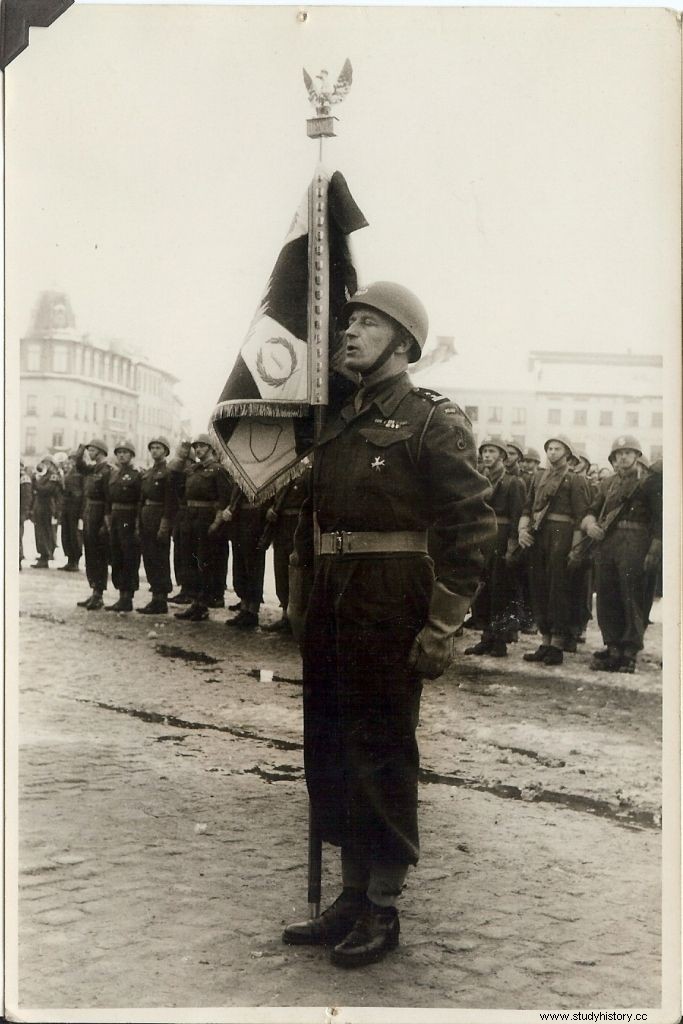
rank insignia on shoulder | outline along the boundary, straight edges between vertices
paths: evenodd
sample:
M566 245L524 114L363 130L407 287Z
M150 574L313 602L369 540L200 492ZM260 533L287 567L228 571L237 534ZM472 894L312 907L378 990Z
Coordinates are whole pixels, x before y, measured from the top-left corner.
M434 404L440 404L449 401L447 397L431 389L416 387L412 390L421 397Z

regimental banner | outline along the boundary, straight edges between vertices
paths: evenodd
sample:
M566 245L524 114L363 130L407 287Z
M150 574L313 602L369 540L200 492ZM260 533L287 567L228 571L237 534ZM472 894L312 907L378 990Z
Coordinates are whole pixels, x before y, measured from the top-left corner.
M331 402L344 386L333 371L329 380L320 380L320 368L332 363L342 342L339 324L343 305L358 286L346 236L367 224L339 171L331 175L319 167L295 214L263 296L211 418L210 429L223 464L251 500L263 501L299 472L301 458L312 448L313 428L312 403L319 404L329 385Z

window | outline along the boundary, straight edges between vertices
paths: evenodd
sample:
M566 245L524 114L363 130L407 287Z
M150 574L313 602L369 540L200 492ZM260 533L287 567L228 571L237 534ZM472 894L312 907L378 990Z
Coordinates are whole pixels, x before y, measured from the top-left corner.
M63 431L59 430L54 432L52 436L52 448L59 448L63 447Z
M112 411L112 415L113 419L117 419L118 417L118 408L115 406L113 406Z
M584 409L576 409L574 411L573 422L575 426L585 426L587 422L587 411Z
M53 414L54 416L63 417L66 415L65 400L65 396L61 395L54 395L54 403Z
M602 410L600 412L599 422L600 426L612 426L613 422L613 415L612 411Z
M37 395L27 395L26 404L26 415L33 416L37 415Z
M27 356L27 370L30 372L38 372L41 368L41 345L38 343L33 343L28 345Z
M639 423L639 412L630 410L626 412L626 418L625 422L627 427L638 427Z
M65 373L68 369L68 351L67 346L61 344L53 346L53 372L58 373Z
M526 408L522 407L515 407L512 411L512 423L515 424L521 425L526 423Z
M472 423L478 422L478 406L465 406L465 412L468 417Z
M661 411L653 411L651 419L651 424L653 428L662 428L663 424L663 415Z
M29 427L26 429L25 442L25 454L35 454L36 446L36 427Z
M553 425L557 425L561 424L561 409L548 409L548 423Z
M488 421L498 423L502 422L502 407L498 406L493 407L489 407Z

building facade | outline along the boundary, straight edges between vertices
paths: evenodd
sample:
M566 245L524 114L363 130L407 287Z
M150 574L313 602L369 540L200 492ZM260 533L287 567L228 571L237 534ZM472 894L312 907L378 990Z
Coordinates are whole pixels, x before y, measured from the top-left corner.
M111 448L119 441L130 438L136 446L139 461L144 461L148 442L155 435L164 434L173 446L183 434L182 404L173 390L178 378L127 351L118 342L96 343L77 332L75 317L67 296L56 292L43 292L37 302L29 331L20 342L21 455L29 460L48 452L73 448L95 436L102 438Z

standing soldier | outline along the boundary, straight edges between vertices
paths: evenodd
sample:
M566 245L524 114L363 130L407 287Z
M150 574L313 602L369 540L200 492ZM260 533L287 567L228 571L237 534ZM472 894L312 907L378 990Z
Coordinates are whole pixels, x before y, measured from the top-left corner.
M519 544L525 548L532 548L530 565L531 593L535 619L541 635L541 643L535 652L523 655L526 661L555 665L562 664L564 647L572 635L572 609L567 559L570 549L581 539L580 525L587 508L586 490L580 480L569 470L568 457L573 454L569 440L562 434L547 440L544 447L550 466L533 478L519 525Z
M599 497L592 503L582 524L585 531L595 542L596 589L598 622L606 648L594 655L594 667L601 670L631 673L635 671L637 655L642 648L646 621L643 600L646 571L662 558L662 494L660 488L645 485L647 481L639 479L637 460L642 453L638 439L627 434L614 440L609 458L616 472L606 489L604 498Z
M32 480L33 492L32 515L35 532L35 540L38 558L31 568L40 569L48 569L50 560L54 557L55 543L55 527L61 511L62 483L61 475L53 458L47 454L38 464Z
M165 437L161 436L152 439L147 445L154 464L141 475L141 502L139 518L139 530L144 568L152 593L151 602L136 611L142 614L166 614L168 610L167 600L172 588L170 568L170 544L174 515L175 496L172 479L166 460L170 453L170 446Z
M87 580L92 589L91 596L76 604L89 610L100 610L103 606L102 596L107 587L108 573L108 535L104 517L105 511L105 490L112 468L106 460L108 449L104 441L95 437L86 446L80 445L77 451L75 462L77 470L84 476L84 498L83 537ZM86 451L89 461L85 460Z
M23 544L24 525L27 519L31 519L31 512L33 501L33 490L31 476L27 471L23 462L20 460L19 516L19 570L22 571L22 562L24 557Z
M83 551L82 532L79 525L83 518L84 494L84 482L83 477L76 467L76 452L72 451L66 463L63 480L64 492L62 510L60 519L61 525L61 542L63 551L67 558L67 563L59 568L68 572L79 572L79 562Z
M572 569L569 581L572 610L572 624L571 633L564 645L564 651L576 653L578 643L585 643L585 632L592 615L593 583L593 567L590 559L585 559L582 563ZM575 453L573 459L569 460L571 470L584 487L587 508L594 499L595 493L588 476L590 461L585 455Z
M266 524L266 510L264 506L253 504L235 487L229 509L225 514L224 518L231 522L231 534L233 554L233 585L240 602L238 613L235 617L226 620L226 626L242 629L253 629L258 626L260 605L263 601L263 592L265 568L265 548L259 543Z
M105 520L110 539L112 581L119 594L118 601L106 607L105 611L129 612L133 610L132 597L139 587L140 545L138 527L138 518L141 499L142 473L132 464L136 453L133 443L125 440L115 447L114 452L118 466L110 475L105 488L106 501Z
M523 458L523 449L513 441L509 440L506 442L506 449L507 457L505 467L508 474L515 477L519 477L522 473L521 461Z
M278 496L266 513L266 519L272 526L273 557L276 594L282 611L281 618L271 625L264 627L267 632L291 632L287 611L289 600L289 559L294 547L294 536L300 510L308 490L311 464L307 464L304 473L292 480Z
M175 619L196 622L209 618L209 604L215 592L215 568L220 559L218 545L225 542L222 513L229 503L232 484L229 477L216 458L212 441L208 434L200 434L191 444L198 461L188 469L185 483L186 511L191 556L187 566L187 591L193 595L192 603L183 611L175 614Z
M399 925L396 903L410 864L417 863L419 852L417 813L418 750L415 736L423 678L438 678L453 660L453 637L472 599L483 564L481 548L495 533L495 516L485 502L489 483L476 471L476 451L469 421L460 408L439 394L414 387L405 368L420 357L427 334L427 314L420 300L400 285L381 281L357 292L347 306L346 368L360 375L362 385L352 401L327 421L315 453L312 496L303 505L292 558L289 615L296 636L303 620L303 576L313 567L313 511L321 532L321 548L302 638L304 693L304 756L307 783L315 821L323 840L341 847L342 894L318 919L286 927L282 939L291 944L333 945L332 963L354 968L379 960L398 945ZM427 552L427 529L438 532L441 561L435 567Z
M465 654L503 657L507 655L507 641L511 628L517 629L516 582L513 569L506 564L506 555L510 555L516 543L519 520L526 497L526 490L521 476L511 475L506 471L507 448L504 441L495 437L487 437L480 443L479 452L492 492L487 501L496 514L497 532L485 553L485 566L481 585L473 605L473 617L484 624L481 642L465 649Z
M650 615L654 598L662 596L662 580L661 575L662 567L661 546L658 551L655 546L652 555L647 557L645 561L644 596L644 615L645 629L650 623ZM641 486L648 501L652 503L654 507L661 506L663 498L663 463L661 457L651 463L648 470L641 474Z
M539 453L535 448L529 446L524 449L520 465L521 471L526 483L527 490L534 475L540 470L541 460Z
M192 456L190 441L183 441L178 444L173 458L168 462L171 487L173 491L176 511L173 529L173 559L175 579L180 589L178 593L168 599L169 603L187 605L192 603L193 598L188 589L191 570L191 538L185 491L187 473L196 462Z

